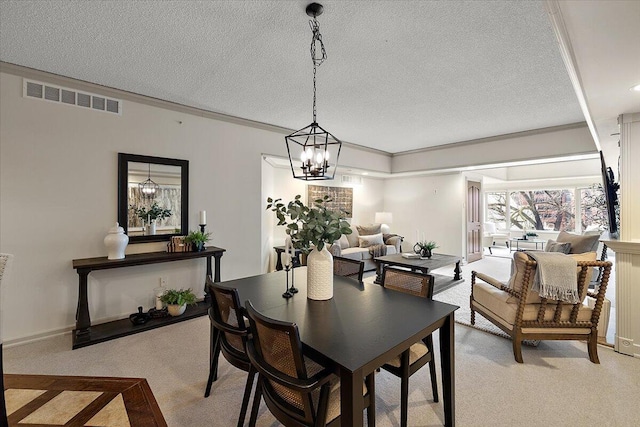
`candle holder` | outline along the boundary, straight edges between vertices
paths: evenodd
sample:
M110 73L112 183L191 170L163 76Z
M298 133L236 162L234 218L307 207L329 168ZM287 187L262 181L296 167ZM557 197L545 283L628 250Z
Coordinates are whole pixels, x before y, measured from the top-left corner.
M290 292L289 287L289 272L292 268L288 265L287 265L284 270L285 270L286 278L286 284L285 291L282 295L283 298L287 299L292 297L293 293Z
M200 228L200 230L203 234L205 231L206 224L200 224L199 226Z
M290 268L291 270L291 286L288 290L289 293L293 294L298 293L299 290L294 286L295 269L295 265L292 259Z

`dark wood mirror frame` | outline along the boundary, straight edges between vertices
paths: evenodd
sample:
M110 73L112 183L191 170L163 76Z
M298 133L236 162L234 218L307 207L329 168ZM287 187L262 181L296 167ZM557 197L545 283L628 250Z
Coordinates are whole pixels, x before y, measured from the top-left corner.
M188 184L189 178L189 160L183 160L140 155L122 153L118 153L118 222L124 229L125 234L128 234L128 214L129 210L128 195L128 182L129 162L145 163L176 166L180 167L181 171L181 199L180 203L181 211L181 229L179 234L163 234L140 236L129 236L129 243L135 243L165 241L169 241L171 236L188 234L188 197L189 189Z

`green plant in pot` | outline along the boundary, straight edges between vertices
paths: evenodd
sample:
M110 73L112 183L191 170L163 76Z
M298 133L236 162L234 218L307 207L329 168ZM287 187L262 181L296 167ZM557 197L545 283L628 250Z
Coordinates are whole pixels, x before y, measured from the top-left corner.
M414 253L419 254L423 258L431 258L433 249L438 248L436 241L418 241L414 246Z
M328 196L314 200L310 206L305 205L301 200L301 195L296 195L293 201L286 204L279 199L267 198L267 209L274 212L278 220L278 226L286 226L286 233L291 237L292 245L307 255L307 296L311 299L323 300L330 299L333 295L333 259L326 246L339 240L342 234L351 234L352 230L345 219L347 213L330 210L326 205L333 200ZM316 281L319 285L315 286Z
M210 240L210 232L205 233L201 231L190 231L188 235L184 238L186 243L191 243L194 251L200 251L204 250L206 242Z
M162 208L154 201L152 205L148 208L148 210L146 206L139 207L131 206L131 208L135 214L139 218L149 227L147 232L152 235L156 234L156 221L161 220L168 218L173 215L172 210Z
M168 289L160 298L160 300L167 305L168 312L172 316L178 316L184 313L187 304L192 305L196 304L196 297L190 288L188 289Z

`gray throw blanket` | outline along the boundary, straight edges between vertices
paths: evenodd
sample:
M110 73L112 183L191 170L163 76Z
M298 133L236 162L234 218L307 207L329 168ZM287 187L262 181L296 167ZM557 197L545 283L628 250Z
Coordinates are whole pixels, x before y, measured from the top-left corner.
M373 245L369 247L369 253L371 254L373 258L381 256L385 256L387 252L387 248L385 244L380 244L378 245Z
M532 287L532 290L538 291L541 297L549 299L558 300L573 304L580 302L579 293L577 286L577 263L575 259L571 257L558 252L540 252L528 251L525 253L537 262L537 268Z

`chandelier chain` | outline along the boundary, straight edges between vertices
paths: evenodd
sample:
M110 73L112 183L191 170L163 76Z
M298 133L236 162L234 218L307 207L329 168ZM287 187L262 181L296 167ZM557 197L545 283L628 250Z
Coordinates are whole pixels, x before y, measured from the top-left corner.
M314 19L309 21L309 24L312 31L311 52L311 56L313 64L313 122L316 123L316 116L317 112L316 107L316 79L317 67L321 65L326 59L326 51L322 39L317 19L314 16ZM320 57L317 57L317 47L318 43L320 48Z

